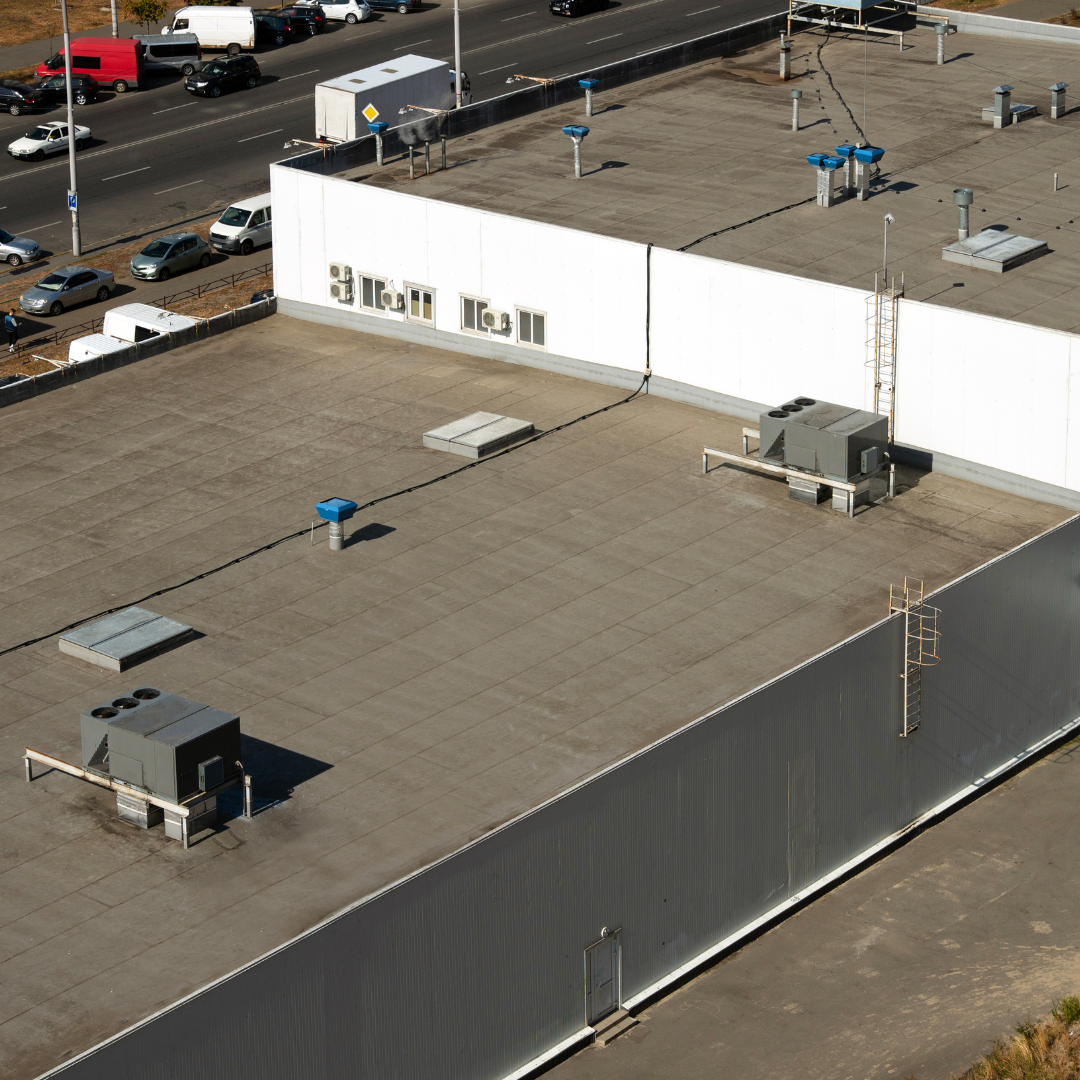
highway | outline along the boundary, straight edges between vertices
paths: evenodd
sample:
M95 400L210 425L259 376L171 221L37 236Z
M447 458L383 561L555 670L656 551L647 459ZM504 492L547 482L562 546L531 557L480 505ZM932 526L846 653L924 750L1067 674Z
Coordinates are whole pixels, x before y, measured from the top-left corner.
M76 108L76 123L92 128L93 142L78 158L81 223L84 247L268 189L268 164L287 156L282 146L287 138L314 138L314 86L318 82L410 52L453 61L453 3L445 0L409 14L377 13L355 27L334 21L327 32L283 47L256 50L264 79L256 89L237 91L212 101L187 94L179 76L151 76L145 89L121 95L108 91L97 102ZM463 68L470 76L475 100L507 93L506 76L517 73L549 77L572 73L766 16L783 6L775 0L623 0L596 14L570 19L550 15L545 0L464 0L461 6ZM70 249L70 218L66 211L67 155L34 164L5 157L0 163L0 226L36 240L46 252ZM0 113L0 146L5 147L41 119L63 119L62 107L44 113L14 117Z

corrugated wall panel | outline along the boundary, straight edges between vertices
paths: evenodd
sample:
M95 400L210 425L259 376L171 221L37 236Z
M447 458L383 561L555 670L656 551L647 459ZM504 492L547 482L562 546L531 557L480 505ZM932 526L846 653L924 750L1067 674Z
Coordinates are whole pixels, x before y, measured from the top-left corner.
M642 991L1080 715L1080 639L1074 629L1078 613L1080 521L1076 519L937 593L943 635L940 665L924 671L923 727L901 740L902 622L895 617L677 734L335 920L63 1070L69 1080L189 1080L193 1076L227 1076L232 1080L350 1080L438 1076L443 1080L503 1077L584 1027L583 951L605 927L621 929L624 999Z

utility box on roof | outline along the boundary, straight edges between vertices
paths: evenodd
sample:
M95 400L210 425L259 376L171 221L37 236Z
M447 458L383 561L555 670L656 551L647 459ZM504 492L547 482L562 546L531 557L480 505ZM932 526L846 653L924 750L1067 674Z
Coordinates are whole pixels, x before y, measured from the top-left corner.
M84 767L176 803L204 791L208 778L218 786L240 773L240 740L239 717L148 686L82 713L81 724Z
M884 464L888 443L888 417L881 415L800 396L760 416L760 460L795 468L824 478L853 482L866 475L877 472Z
M445 62L410 54L317 84L315 89L316 137L335 143L353 140L368 135L368 123L385 122L392 129L419 118L425 114L402 114L400 110L410 105L428 109L447 111L451 104L449 65Z

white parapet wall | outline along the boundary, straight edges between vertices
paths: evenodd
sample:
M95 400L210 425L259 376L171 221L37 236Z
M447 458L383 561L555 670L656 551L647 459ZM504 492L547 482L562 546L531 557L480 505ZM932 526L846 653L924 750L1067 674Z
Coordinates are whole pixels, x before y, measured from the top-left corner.
M697 255L645 245L275 165L271 167L275 232L275 288L282 313L627 386L637 385L650 358L653 392L749 418L796 395L808 395L861 408L873 408L873 370L867 367L867 295L866 291ZM896 443L931 453L934 468L1032 497L1080 508L1080 336L959 310L904 300L898 318ZM474 332L464 327L466 299L510 314L509 330ZM364 304L364 277L406 294L406 311L382 312ZM350 266L355 289L351 303L332 298L329 266L336 262ZM543 319L543 344L522 341L525 314ZM409 290L417 289L418 309L411 311Z

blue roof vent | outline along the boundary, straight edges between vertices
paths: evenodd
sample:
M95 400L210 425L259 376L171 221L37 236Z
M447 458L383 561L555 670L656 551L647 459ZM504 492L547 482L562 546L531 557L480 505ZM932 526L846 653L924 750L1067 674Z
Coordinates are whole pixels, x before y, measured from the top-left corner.
M579 87L586 90L590 90L599 85L599 79L581 79L579 82Z
M837 156L845 160L849 160L852 159L857 148L854 144L843 144L835 148Z
M316 504L317 514L324 520L337 523L350 519L359 507L355 502L335 497Z
M844 166L844 161L842 158L833 156L825 156L819 167L829 170L834 171Z
M563 133L573 138L583 138L588 135L590 130L588 127L577 125L569 125L562 128Z
M817 168L823 168L823 163L829 155L822 153L809 154L806 159L808 163Z
M857 161L867 164L871 163L875 163L883 157L884 151L882 148L870 147L857 148L854 152L854 156Z

